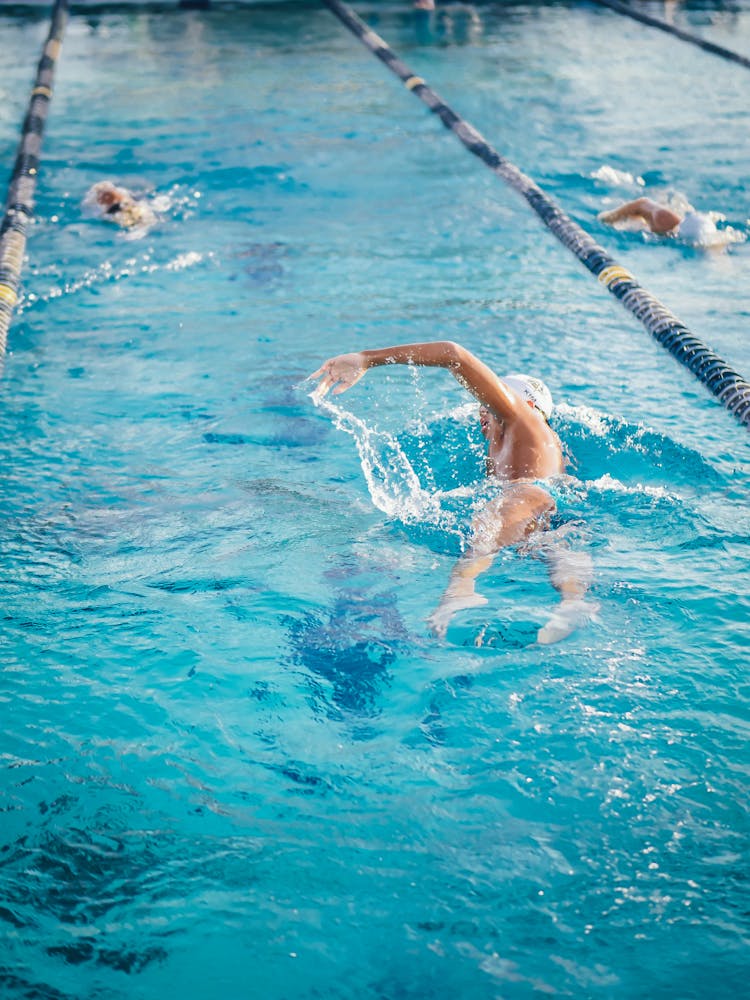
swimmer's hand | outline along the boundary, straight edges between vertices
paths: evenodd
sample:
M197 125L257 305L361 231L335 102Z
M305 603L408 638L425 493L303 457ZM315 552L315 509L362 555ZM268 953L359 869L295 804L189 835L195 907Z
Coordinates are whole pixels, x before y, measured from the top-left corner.
M332 389L333 394L340 394L353 386L364 376L369 366L363 353L358 352L339 355L328 360L316 371L310 375L308 379L321 378L319 383L313 394L313 398L316 402L320 400Z
M493 563L494 553L470 553L462 557L454 567L450 581L437 609L433 612L428 621L431 631L437 638L444 639L451 620L457 612L488 604L487 599L475 591L475 579Z
M451 621L457 612L471 608L483 606L488 603L487 599L481 595L473 592L468 594L448 598L443 600L439 606L431 615L427 621L431 631L438 639L444 639Z
M471 608L483 606L489 603L485 597L475 592L474 579L458 575L455 575L442 598L439 605L427 620L430 630L437 638L444 639L451 620L457 612Z

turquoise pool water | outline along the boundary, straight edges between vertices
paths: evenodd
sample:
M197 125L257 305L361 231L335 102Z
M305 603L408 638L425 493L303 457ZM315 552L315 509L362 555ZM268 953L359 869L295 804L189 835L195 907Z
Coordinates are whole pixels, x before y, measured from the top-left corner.
M0 433L3 467L0 980L6 998L233 998L438 1000L538 996L677 998L741 996L748 972L749 922L748 433L553 239L520 199L477 162L325 11L310 3L194 10L117 8L73 12L59 63L19 307L1 380ZM633 193L678 193L746 237L749 230L747 72L587 3L455 7L429 17L392 4L357 8L414 69L739 372L750 374L750 246L741 240L720 254L603 227L596 213ZM506 552L480 585L490 604L459 616L444 642L425 627L465 540L467 519L486 494L474 409L444 372L377 371L336 403L339 413L313 406L302 378L338 350L447 336L465 344L495 368L539 371L560 403L554 419L576 477L557 496L593 560L597 620L552 648L531 641L555 598L540 562ZM9 173L46 22L12 8L0 13L1 160ZM155 198L161 222L138 240L80 210L85 190L108 177ZM750 3L679 5L677 22L750 55Z

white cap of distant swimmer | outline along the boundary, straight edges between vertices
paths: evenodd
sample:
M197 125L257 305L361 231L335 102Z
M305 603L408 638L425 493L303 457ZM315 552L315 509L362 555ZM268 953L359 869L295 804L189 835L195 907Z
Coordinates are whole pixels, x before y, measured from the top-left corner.
M721 237L715 223L709 214L698 213L693 211L688 211L685 215L677 230L678 237L688 243L698 246L709 246L719 241Z
M531 402L542 414L546 420L550 419L553 407L552 395L546 385L538 378L524 374L515 373L503 376L502 381L517 393L523 399Z

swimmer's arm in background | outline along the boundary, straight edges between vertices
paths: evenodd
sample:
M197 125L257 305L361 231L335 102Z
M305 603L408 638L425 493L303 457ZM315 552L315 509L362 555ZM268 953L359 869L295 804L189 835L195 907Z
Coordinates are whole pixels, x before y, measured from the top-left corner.
M660 235L668 233L675 229L681 223L681 216L677 214L667 207L645 197L641 197L610 210L599 213L598 219L607 224L612 225L635 218L643 221L653 233Z
M502 419L525 415L525 407L520 407L518 397L507 389L494 372L469 351L451 340L409 344L339 355L326 361L310 378L321 378L315 396L320 400L330 389L335 394L342 393L357 383L370 368L393 364L401 364L443 368L449 370L459 382L481 403L488 407Z

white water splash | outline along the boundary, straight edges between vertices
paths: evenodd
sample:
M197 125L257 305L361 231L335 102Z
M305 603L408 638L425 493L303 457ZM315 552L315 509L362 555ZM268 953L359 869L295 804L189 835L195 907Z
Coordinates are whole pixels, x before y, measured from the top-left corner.
M572 405L564 403L557 403L554 411L563 418L585 426L595 437L605 438L611 429L603 414L586 405Z
M360 459L362 469L372 501L377 508L390 517L394 517L406 523L430 523L444 525L446 515L440 505L440 495L424 489L415 471L396 438L390 433L373 429L349 411L343 409L329 399L314 392L309 395L316 405L331 416L336 427L353 437Z
M634 495L643 495L658 499L680 500L681 499L676 493L672 492L661 486L652 486L639 483L632 485L626 485L616 478L607 473L597 479L586 483L587 488L592 488L602 492L611 492Z
M645 180L640 176L635 176L628 172L618 170L608 165L603 165L596 170L592 172L590 176L595 179L614 186L632 187L635 186L641 187L645 186Z
M182 270L200 263L204 259L204 255L195 251L190 251L179 255L173 260L164 265L167 270L175 271Z

